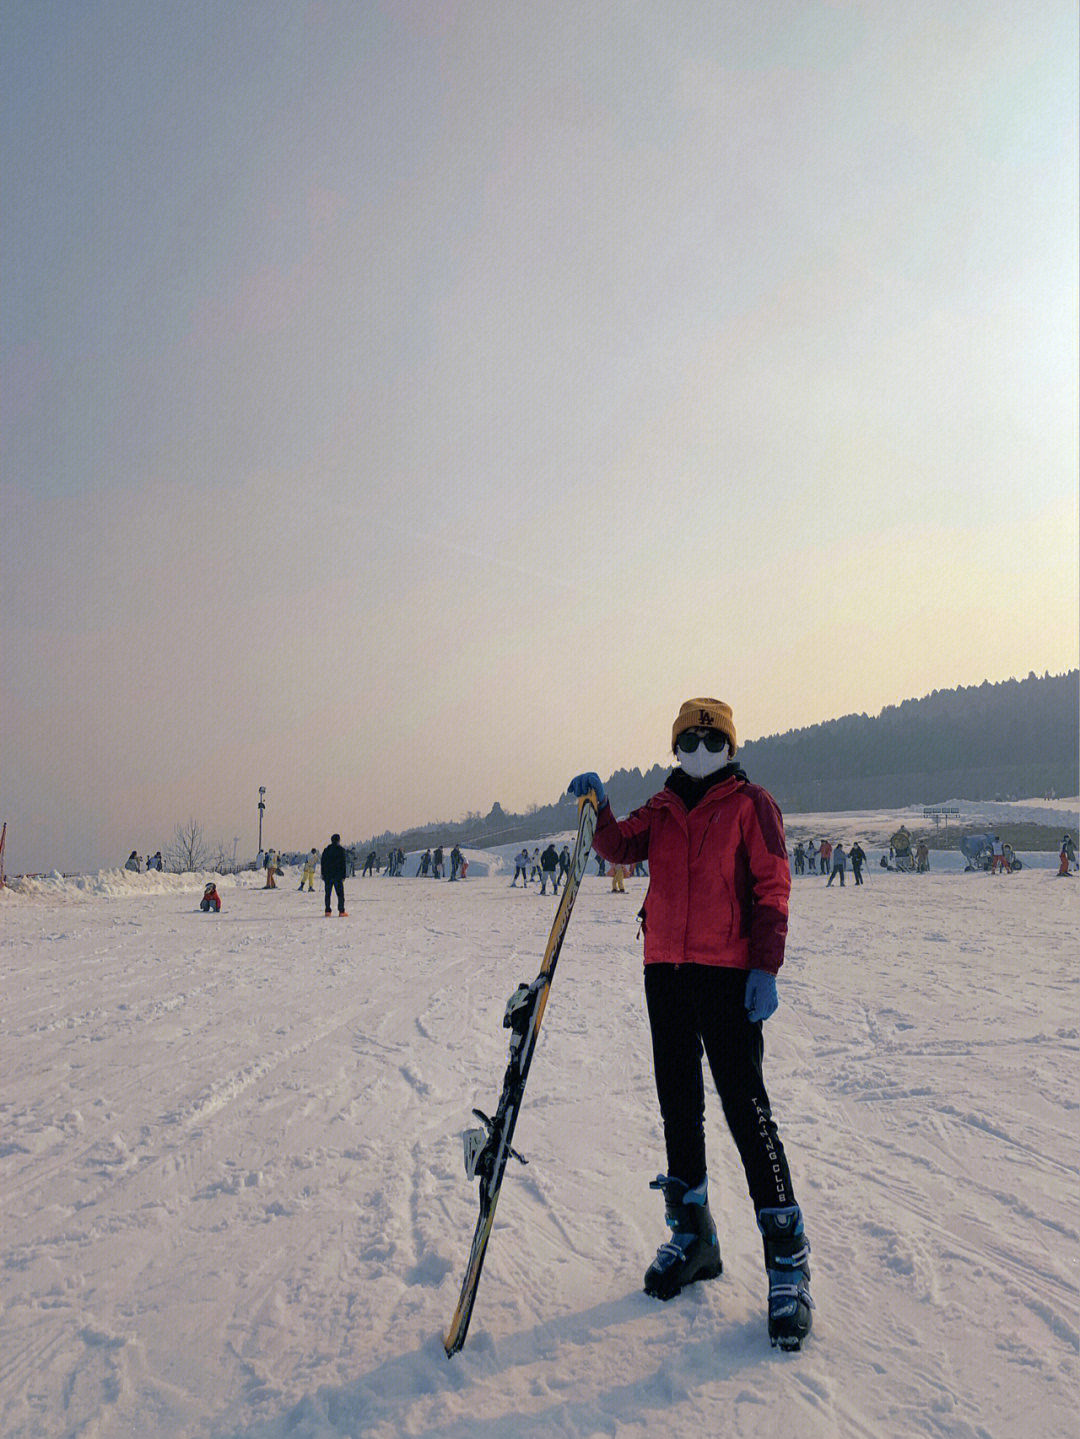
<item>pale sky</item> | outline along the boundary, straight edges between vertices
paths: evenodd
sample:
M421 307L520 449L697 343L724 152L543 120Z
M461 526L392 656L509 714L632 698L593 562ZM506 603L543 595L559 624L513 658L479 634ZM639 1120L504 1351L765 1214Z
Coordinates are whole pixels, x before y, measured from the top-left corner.
M950 687L1077 666L1077 14L1073 1L686 3L192 1L7 0L2 13L2 683L0 818L9 822L8 870L91 869L166 845L176 823L195 816L212 837L254 854L259 784L267 786L266 839L296 849L423 821L553 801L574 772L663 762L677 705L692 694L726 699L745 740Z

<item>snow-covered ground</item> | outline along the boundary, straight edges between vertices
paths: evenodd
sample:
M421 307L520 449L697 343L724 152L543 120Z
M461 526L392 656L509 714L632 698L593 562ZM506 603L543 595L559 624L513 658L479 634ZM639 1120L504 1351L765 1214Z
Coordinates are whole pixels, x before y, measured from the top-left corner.
M863 889L796 880L780 1010L766 1027L767 1077L813 1244L816 1331L799 1355L768 1348L760 1245L742 1177L713 1095L708 1116L713 1198L725 1274L663 1306L641 1294L641 1276L664 1232L661 1200L647 1183L664 1165L643 1008L636 912L647 881L633 878L620 897L589 867L563 953L515 1142L531 1163L509 1169L467 1345L448 1362L439 1338L455 1303L476 1213L459 1142L473 1105L493 1105L506 1058L505 997L538 967L555 901L509 887L502 850L480 857L465 884L382 878L348 881L349 919L323 918L321 896L298 893L295 873L266 893L255 876L222 881L223 913L198 913L201 879L111 874L0 895L4 998L0 1026L0 1190L4 1202L0 1427L5 1436L216 1436L220 1439L592 1436L943 1436L947 1439L1073 1439L1078 1375L1078 1055L1077 886L1044 854L1009 878L944 870L914 878L870 869ZM798 818L832 839L885 836L905 814L859 816L849 833L835 815Z

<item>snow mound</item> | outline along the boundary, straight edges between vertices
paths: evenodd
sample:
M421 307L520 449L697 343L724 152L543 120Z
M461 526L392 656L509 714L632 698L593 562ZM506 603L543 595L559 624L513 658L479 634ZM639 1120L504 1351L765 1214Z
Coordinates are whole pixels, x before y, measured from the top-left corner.
M103 870L94 875L80 875L66 876L57 871L48 876L23 876L14 880L1 892L10 903L22 899L47 900L53 903L77 903L92 899L138 897L200 891L213 879L219 889L236 887L239 876L226 876L213 872L187 872L179 874L162 872L138 873L120 868Z

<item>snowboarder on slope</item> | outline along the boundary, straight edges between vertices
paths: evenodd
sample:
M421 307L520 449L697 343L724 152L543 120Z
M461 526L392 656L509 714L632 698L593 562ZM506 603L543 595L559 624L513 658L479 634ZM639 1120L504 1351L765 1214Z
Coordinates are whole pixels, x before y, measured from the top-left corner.
M315 874L319 859L317 848L313 847L305 858L299 887L301 891L306 887L309 892L313 892Z
M809 1244L762 1074L762 1024L777 1008L776 975L783 962L791 879L781 814L774 800L733 761L738 742L731 707L711 697L685 701L673 722L672 749L679 762L658 794L623 820L615 819L596 772L575 776L568 789L579 796L592 789L601 803L593 847L614 864L649 858L650 885L643 910L645 995L651 1031L656 1085L665 1134L668 1171L653 1182L664 1193L667 1222L673 1232L645 1274L645 1292L667 1300L691 1282L721 1274L721 1254L708 1202L704 1123L703 1049L744 1168L763 1243L769 1287L768 1328L773 1345L797 1349L811 1329Z

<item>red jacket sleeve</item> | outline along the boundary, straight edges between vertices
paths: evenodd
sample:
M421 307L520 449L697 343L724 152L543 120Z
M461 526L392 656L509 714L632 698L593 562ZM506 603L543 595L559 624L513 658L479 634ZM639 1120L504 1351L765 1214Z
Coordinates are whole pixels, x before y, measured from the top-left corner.
M767 792L755 786L747 786L747 793L752 802L745 838L752 883L752 902L750 932L750 966L776 974L783 963L788 924L788 907L791 879L782 817L779 808Z
M610 863L632 864L647 858L651 820L651 804L646 804L621 821L616 819L609 803L605 802L599 811L592 846L596 853Z

